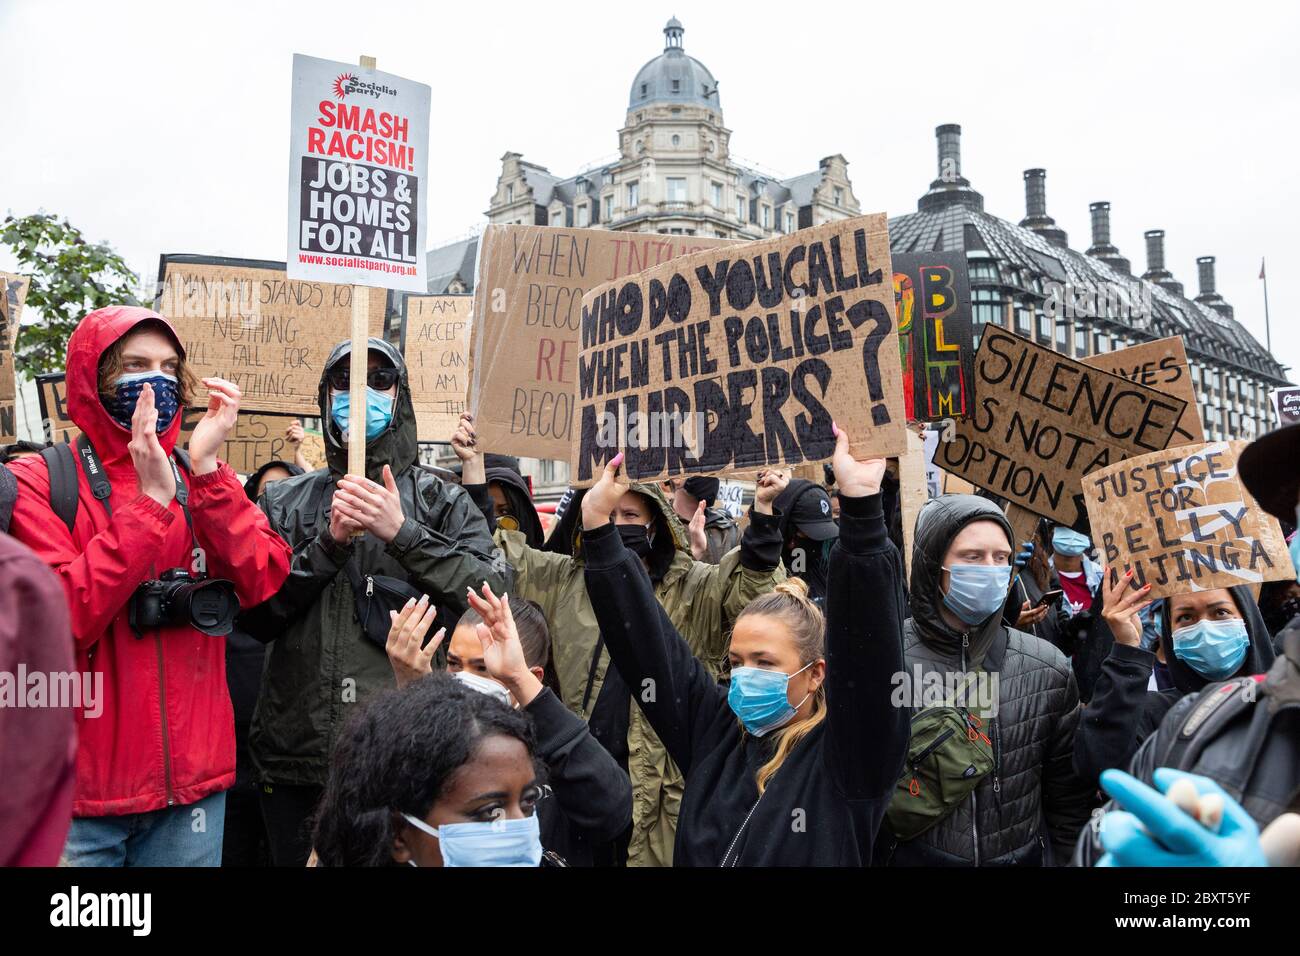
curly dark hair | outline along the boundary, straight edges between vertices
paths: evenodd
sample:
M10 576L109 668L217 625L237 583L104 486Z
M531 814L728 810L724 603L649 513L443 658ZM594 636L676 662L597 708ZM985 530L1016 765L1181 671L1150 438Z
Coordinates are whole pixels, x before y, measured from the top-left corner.
M472 759L482 739L493 736L518 738L535 761L535 737L530 719L525 715L436 671L402 690L386 691L360 708L347 722L336 745L314 832L314 845L320 866L392 866L391 849L396 831L393 818L402 811L422 818L445 790L458 770Z

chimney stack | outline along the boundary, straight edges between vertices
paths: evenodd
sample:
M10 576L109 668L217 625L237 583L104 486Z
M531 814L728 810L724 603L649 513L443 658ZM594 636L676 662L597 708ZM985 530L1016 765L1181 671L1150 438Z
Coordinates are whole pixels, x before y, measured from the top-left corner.
M1047 215L1045 192L1046 169L1036 168L1023 171L1025 185L1026 215L1018 225L1033 230L1053 245L1064 247L1068 245L1067 232L1058 228L1054 219Z
M1228 318L1233 318L1233 308L1215 291L1215 264L1216 260L1214 256L1200 256L1197 260L1199 287L1199 293L1195 301L1211 308Z
M918 211L932 211L954 205L968 205L978 210L983 211L983 198L961 174L960 136L962 128L957 124L945 124L936 128L938 163L938 174L927 192L918 202Z
M1164 244L1165 231L1158 230L1149 230L1144 233L1147 251L1147 270L1143 273L1142 278L1154 282L1163 288L1181 297L1184 293L1182 284L1174 279L1172 275L1165 267Z
M1110 203L1105 201L1090 203L1092 241L1092 245L1085 253L1104 262L1123 274L1131 274L1131 264L1110 241Z

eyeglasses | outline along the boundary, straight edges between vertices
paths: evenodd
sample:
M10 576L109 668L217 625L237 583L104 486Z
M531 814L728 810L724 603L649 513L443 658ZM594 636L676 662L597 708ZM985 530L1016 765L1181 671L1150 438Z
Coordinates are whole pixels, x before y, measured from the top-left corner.
M366 378L367 385L378 390L386 390L396 385L400 378L400 371L393 367L379 367L368 371ZM341 391L350 389L350 369L347 364L342 364L328 371L327 376L327 381L330 387Z

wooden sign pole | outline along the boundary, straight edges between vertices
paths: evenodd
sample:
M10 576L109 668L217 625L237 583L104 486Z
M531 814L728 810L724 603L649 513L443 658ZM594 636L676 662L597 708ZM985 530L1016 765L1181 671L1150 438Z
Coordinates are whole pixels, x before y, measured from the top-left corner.
M348 456L348 472L361 477L366 474L366 382L368 367L369 296L367 286L353 285L352 290L351 317L350 397ZM375 70L377 63L376 57L362 56L358 59L361 69Z

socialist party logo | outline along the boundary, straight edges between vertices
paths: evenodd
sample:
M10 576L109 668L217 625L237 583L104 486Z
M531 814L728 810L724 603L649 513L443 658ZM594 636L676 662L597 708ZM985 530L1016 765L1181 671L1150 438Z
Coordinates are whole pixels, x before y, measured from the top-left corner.
M332 84L333 95L341 101L354 94L368 96L377 99L383 96L396 96L398 91L381 83L365 82L350 73L339 74Z

